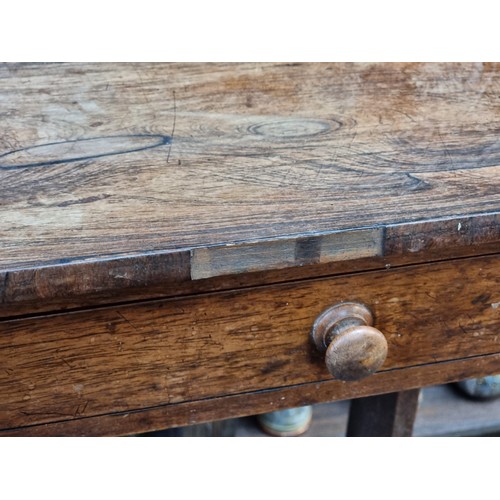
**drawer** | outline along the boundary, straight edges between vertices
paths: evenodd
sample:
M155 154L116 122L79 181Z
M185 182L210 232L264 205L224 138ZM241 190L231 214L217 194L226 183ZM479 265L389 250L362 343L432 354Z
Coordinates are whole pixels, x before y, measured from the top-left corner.
M166 300L131 304L60 314L8 320L0 323L0 351L2 369L0 373L0 429L7 429L191 402L226 396L332 380L321 353L311 344L310 333L314 320L327 308L340 302L353 301L365 304L373 314L375 327L383 333L388 345L387 357L379 372L404 371L417 366L475 357L500 352L500 256L489 256L355 274ZM332 394L331 399L356 396L348 391L350 382L343 382L341 395ZM398 390L397 378L388 390Z

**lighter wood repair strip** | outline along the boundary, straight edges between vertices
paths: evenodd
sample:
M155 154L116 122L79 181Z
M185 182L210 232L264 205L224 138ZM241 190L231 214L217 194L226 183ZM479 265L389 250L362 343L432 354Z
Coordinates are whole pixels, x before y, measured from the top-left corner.
M217 246L192 250L191 259L191 276L192 280L204 279L218 276L270 270L311 264L350 260L358 258L381 256L383 235L382 228L368 229L340 232L323 235L290 239L284 239L227 246Z

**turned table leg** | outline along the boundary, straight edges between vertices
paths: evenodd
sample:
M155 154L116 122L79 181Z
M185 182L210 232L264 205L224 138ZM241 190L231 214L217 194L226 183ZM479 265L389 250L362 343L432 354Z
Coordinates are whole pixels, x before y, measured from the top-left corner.
M347 436L351 437L356 436L375 436L396 437L411 436L418 406L418 402L420 389L411 390L368 397L356 399L352 400L350 410L347 431Z

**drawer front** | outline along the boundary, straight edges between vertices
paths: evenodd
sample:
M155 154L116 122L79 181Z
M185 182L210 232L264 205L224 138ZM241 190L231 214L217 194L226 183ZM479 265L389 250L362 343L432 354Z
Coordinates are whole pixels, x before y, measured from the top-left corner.
M380 371L403 369L415 366L500 352L500 256L491 256L394 269L190 297L33 318L4 321L0 325L0 428L4 429L192 401L327 380L332 378L325 365L324 358L311 343L309 333L316 318L326 308L343 301L356 301L367 305L373 313L375 327L384 334L388 344L387 358ZM348 382L344 383L342 397L349 397Z

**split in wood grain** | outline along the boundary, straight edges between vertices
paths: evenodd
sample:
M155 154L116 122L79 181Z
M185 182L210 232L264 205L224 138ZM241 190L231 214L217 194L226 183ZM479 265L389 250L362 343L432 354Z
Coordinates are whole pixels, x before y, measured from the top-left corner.
M24 168L41 167L67 163L80 162L113 156L139 152L159 147L171 143L171 137L162 135L132 134L85 138L34 145L0 154L0 170L10 170Z

